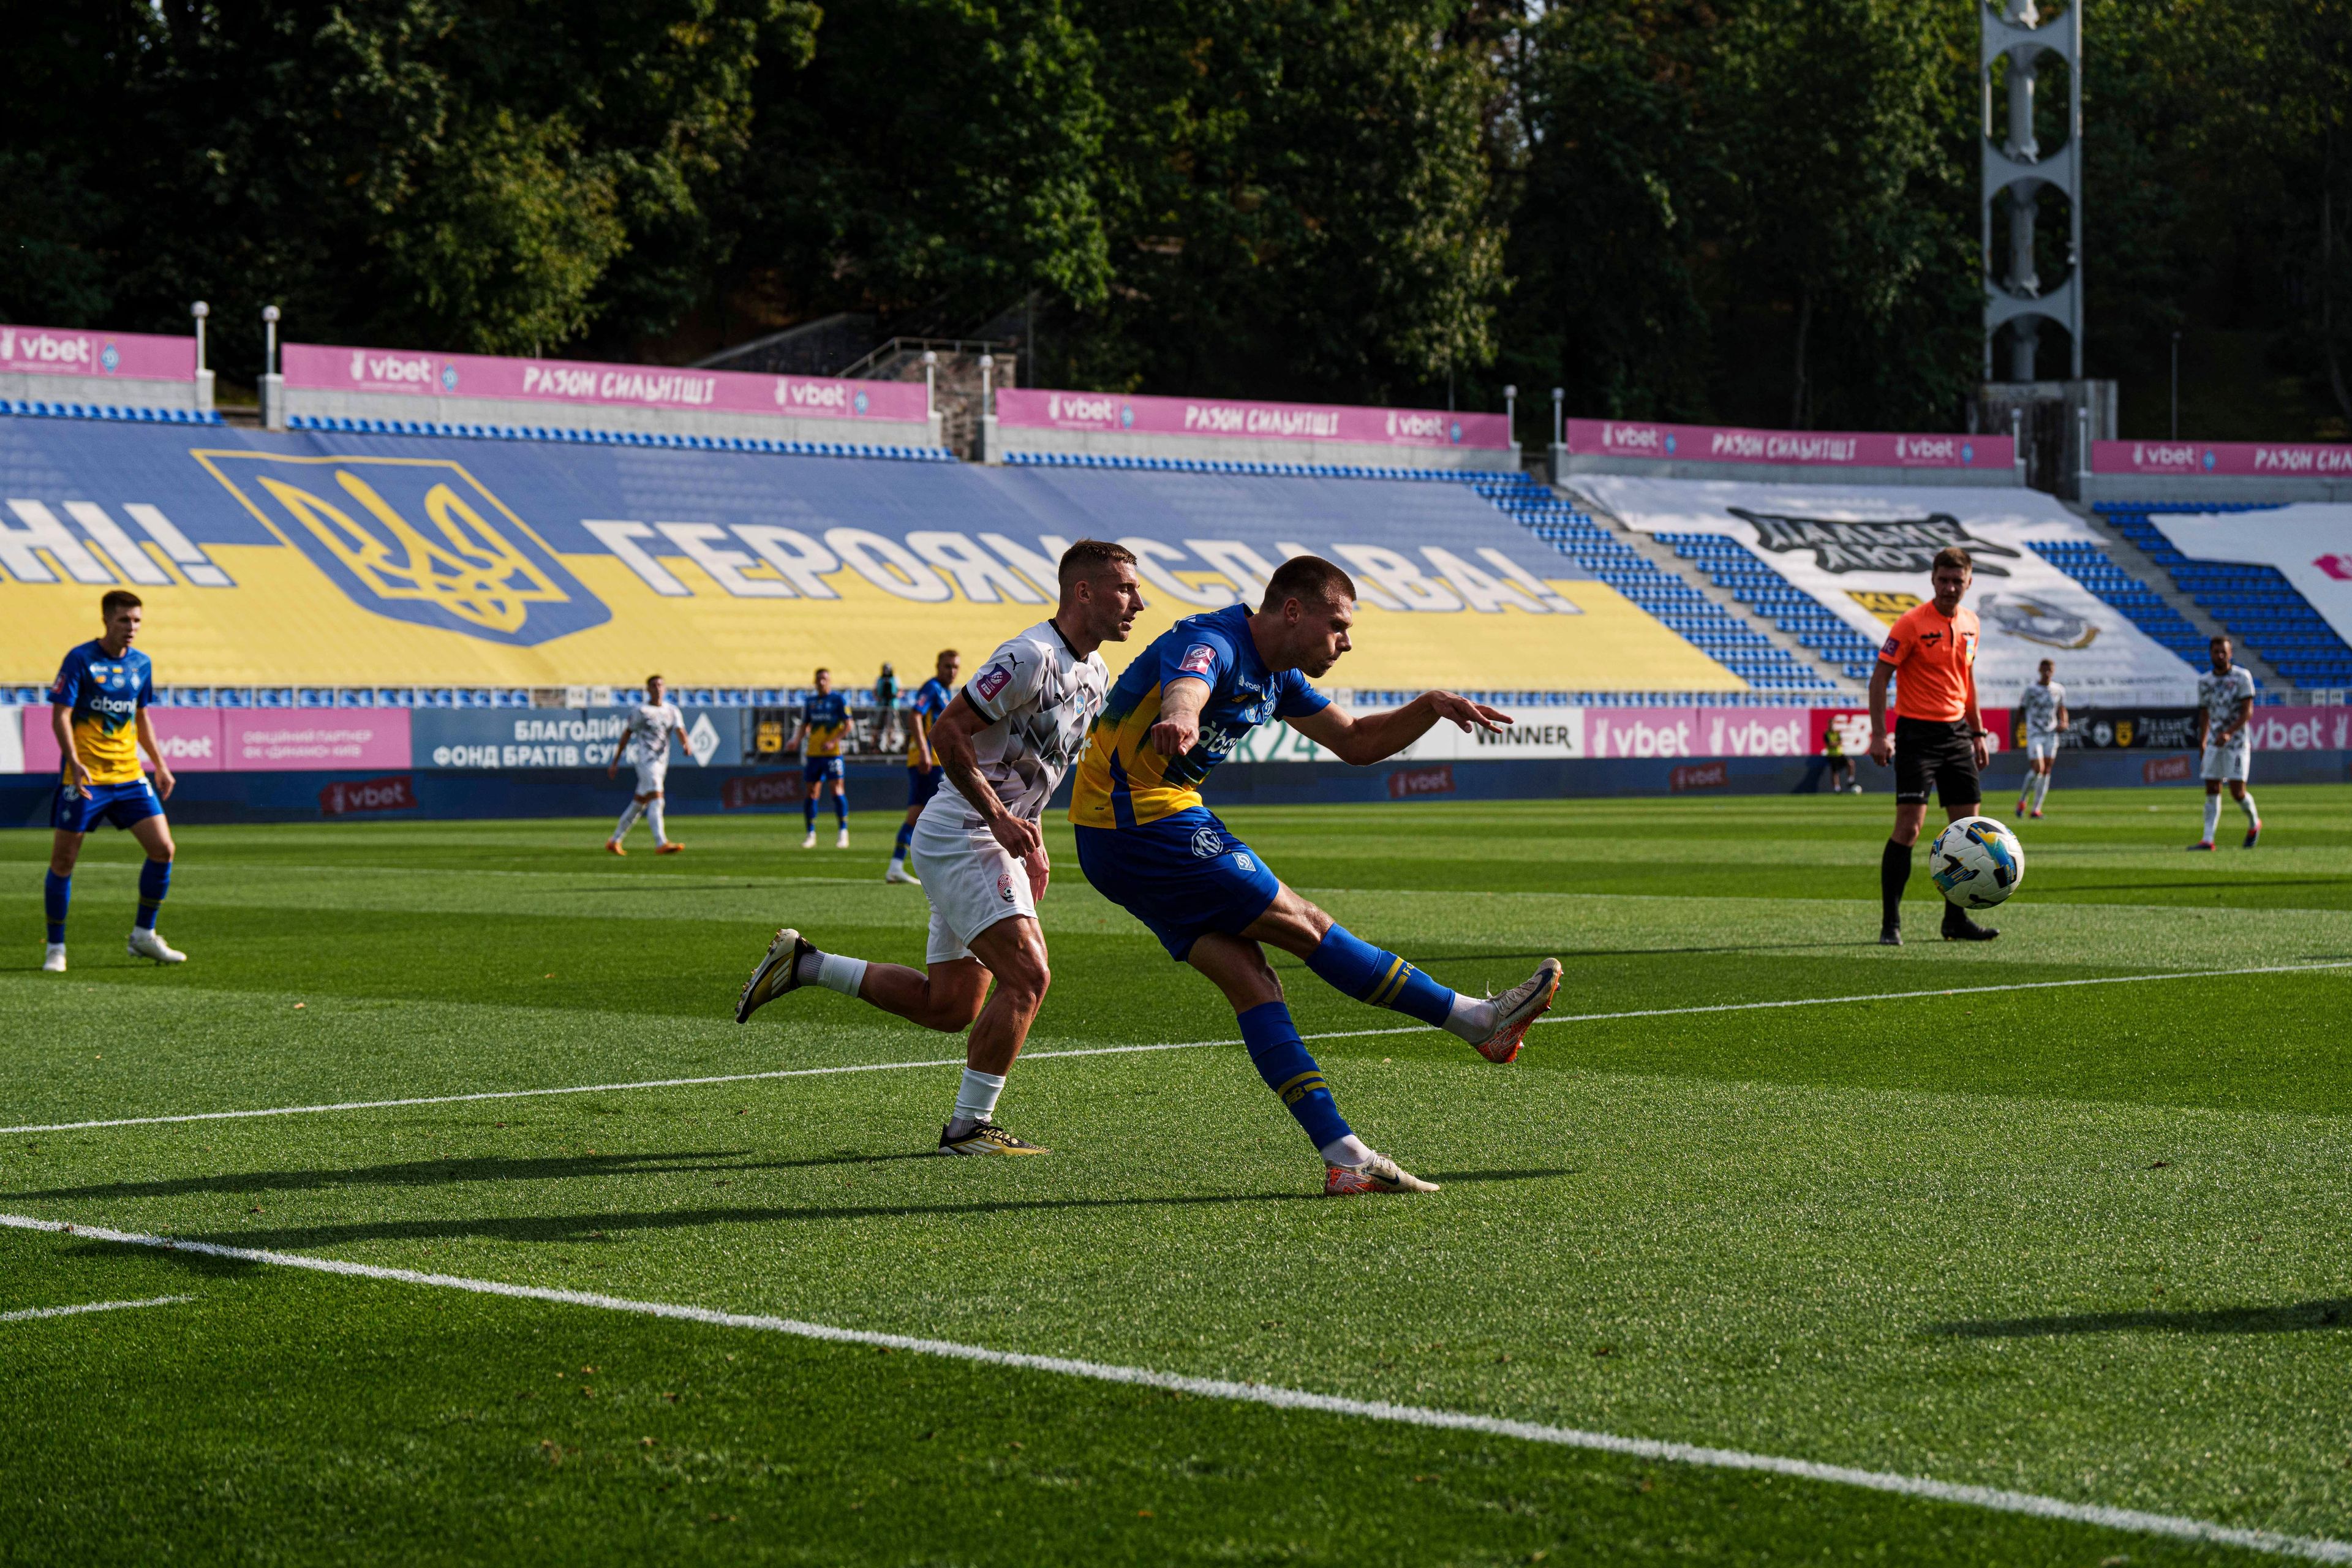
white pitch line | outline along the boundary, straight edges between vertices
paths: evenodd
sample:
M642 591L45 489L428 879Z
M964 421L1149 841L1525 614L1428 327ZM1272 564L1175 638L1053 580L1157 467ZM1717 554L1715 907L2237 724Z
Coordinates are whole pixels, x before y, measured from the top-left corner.
M0 1226L357 1278L602 1310L726 1328L773 1332L813 1341L872 1346L975 1363L1172 1391L1211 1399L1483 1435L1689 1466L1771 1474L2053 1521L2242 1548L2326 1563L2352 1563L2352 1542L2290 1535L2194 1518L2077 1502L2034 1494L1769 1455L1652 1439L1382 1401L1359 1400L1272 1384L1204 1378L1146 1368L996 1350L982 1346L588 1292L450 1276L0 1214Z
M793 1078L962 1066L960 1058L834 1066L746 1073L356 1101L0 1127L0 1136L423 1106L769 1080ZM1776 1000L1579 1015L1551 1015L1538 1020L1539 1026L1828 1005L2034 990L2348 969L2352 960L2208 971L2188 971L1809 998ZM1244 1044L1238 1040L1219 1039L1026 1052L1024 1061L1182 1050ZM1428 1032L1426 1025L1325 1031L1300 1036L1303 1040L1376 1037Z
M194 1296L173 1295L143 1300L104 1301L56 1307L23 1310L0 1313L0 1323L63 1317L86 1313L183 1303L197 1300Z

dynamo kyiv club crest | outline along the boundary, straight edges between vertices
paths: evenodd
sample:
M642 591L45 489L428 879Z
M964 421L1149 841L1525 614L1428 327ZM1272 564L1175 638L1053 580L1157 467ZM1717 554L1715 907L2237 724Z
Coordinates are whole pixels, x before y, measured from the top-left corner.
M362 607L394 619L509 645L530 647L604 624L612 612L570 573L530 528L454 460L375 458L300 458L257 452L213 449L194 454L257 519L306 556Z

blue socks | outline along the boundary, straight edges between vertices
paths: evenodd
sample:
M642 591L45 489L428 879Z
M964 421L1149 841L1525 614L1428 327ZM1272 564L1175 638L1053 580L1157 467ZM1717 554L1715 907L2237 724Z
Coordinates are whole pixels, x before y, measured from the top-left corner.
M159 906L168 891L173 861L150 859L144 862L140 874L138 910L135 921L136 928L152 931L155 926Z
M813 791L804 800L804 821L807 832L814 832L818 804L817 795Z
M1456 995L1394 954L1375 948L1336 923L1329 928L1315 952L1305 960L1308 968L1333 987L1360 1001L1398 1011L1433 1026L1444 1027L1451 1014Z
M834 795L834 802L837 821L840 827L845 829L847 814L845 793Z
M71 892L71 879L49 871L45 873L44 887L44 901L47 932L47 941L52 945L64 943L66 925Z
M1237 1021L1253 1062L1270 1089L1279 1097L1318 1151L1350 1135L1351 1129L1337 1110L1335 1100L1318 1067L1301 1041L1285 1003L1272 1001L1241 1013Z
M912 824L902 823L897 834L892 858L894 861L904 862L909 852L912 831Z

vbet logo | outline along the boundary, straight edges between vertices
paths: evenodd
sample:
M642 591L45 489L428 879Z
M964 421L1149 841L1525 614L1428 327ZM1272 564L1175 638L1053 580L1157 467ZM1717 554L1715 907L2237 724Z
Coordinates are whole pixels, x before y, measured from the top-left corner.
M1120 399L1108 395L1088 395L1055 392L1048 394L1047 415L1048 422L1092 425L1107 425L1116 422L1127 426L1132 426L1132 412Z
M362 608L392 619L517 647L532 647L609 622L613 613L580 583L527 524L455 461L289 456L237 448L196 450L191 454L259 521L302 553Z
M1440 414L1391 409L1385 411L1386 436L1392 441L1406 443L1459 442L1462 434L1459 424Z
M350 379L358 384L427 385L436 382L437 366L432 356L373 353L364 350L352 350L350 362Z
M67 334L38 331L23 331L12 326L0 326L0 365L52 367L89 371L97 363L97 339L85 334Z

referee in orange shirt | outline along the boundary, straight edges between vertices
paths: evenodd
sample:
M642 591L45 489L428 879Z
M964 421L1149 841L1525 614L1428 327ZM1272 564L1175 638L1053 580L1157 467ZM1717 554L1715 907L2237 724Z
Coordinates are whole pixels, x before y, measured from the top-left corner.
M1895 624L1880 652L1869 688L1872 729L1869 753L1882 766L1893 759L1896 779L1895 824L1882 858L1883 945L1901 946L1901 903L1932 784L1951 821L1979 814L1981 793L1979 772L1987 762L1988 749L1974 674L1980 636L1978 616L1959 603L1972 581L1972 560L1965 550L1953 546L1940 550L1932 562L1933 599L1905 613ZM1946 903L1941 933L1947 940L1986 941L1998 936L1997 929L1977 925L1959 907ZM1896 683L1896 719L1891 737L1885 721L1889 680Z

